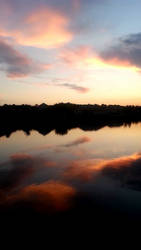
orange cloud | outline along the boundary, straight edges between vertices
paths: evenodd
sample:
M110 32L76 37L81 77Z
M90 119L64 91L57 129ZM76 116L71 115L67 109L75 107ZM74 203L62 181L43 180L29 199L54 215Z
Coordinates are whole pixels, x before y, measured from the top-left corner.
M43 8L38 10L37 10L32 13L24 19L22 24L20 25L20 29L16 29L11 31L1 29L0 35L5 36L11 36L18 43L27 46L32 46L42 48L55 48L63 45L71 41L73 36L72 32L68 29L69 22L68 18L63 15L59 12L52 9L47 8Z
M65 49L61 52L60 57L67 65L80 69L104 69L119 69L117 68L124 69L129 69L133 71L137 71L140 69L134 65L133 65L127 60L120 60L120 59L115 57L113 58L108 59L108 60L103 58L100 56L88 46L81 46L74 49Z
M68 167L64 173L64 177L68 179L79 179L84 181L88 181L102 173L102 174L112 176L118 179L120 176L125 177L129 180L131 178L139 178L140 180L141 176L137 174L140 173L136 170L140 169L141 159L141 154L133 154L133 155L110 160L89 160L75 161ZM128 179L126 175L126 174L128 174Z
M89 181L92 177L92 172L94 171L91 171L91 167L90 169L87 165L85 169L81 164L79 166L79 163L75 162L65 171L64 176L66 177L64 178L71 179L79 179L83 181Z
M72 202L72 198L73 198L76 192L74 188L66 184L60 182L54 181L50 181L37 185L33 184L24 188L18 193L14 195L10 195L7 199L6 204L13 205L16 203L21 202L27 203L29 207L33 207L36 211L43 212L50 212L63 211L67 209L71 206Z
M99 161L102 162L99 160L75 160L77 161L73 161L71 165L68 167L64 173L64 177L68 179L79 179L83 181L88 181L94 177L94 173L95 175L98 171L96 169L98 165L99 167Z

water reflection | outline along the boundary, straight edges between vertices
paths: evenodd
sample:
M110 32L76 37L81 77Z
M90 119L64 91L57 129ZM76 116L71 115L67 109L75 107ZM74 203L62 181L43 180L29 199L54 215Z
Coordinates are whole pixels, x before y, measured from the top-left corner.
M86 218L90 217L93 219L102 218L102 220L107 220L107 216L111 218L136 218L141 219L141 146L141 129L140 124L135 124L130 127L110 128L106 127L98 131L91 131L85 132L78 129L71 130L67 135L60 136L52 132L45 137L33 131L31 135L27 137L21 132L17 132L9 138L2 137L0 143L1 143L0 178L0 209L1 215L9 215L16 216L22 213L23 216L29 214L44 214L44 216L53 216L56 214L68 216L78 217L82 215Z

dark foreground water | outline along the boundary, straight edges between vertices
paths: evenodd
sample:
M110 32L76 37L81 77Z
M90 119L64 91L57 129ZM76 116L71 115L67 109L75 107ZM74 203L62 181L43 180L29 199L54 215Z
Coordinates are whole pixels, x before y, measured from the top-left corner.
M44 136L33 130L28 137L24 132L20 131L13 133L9 138L3 137L0 138L0 219L7 222L12 218L15 222L20 220L21 226L23 221L28 221L29 227L31 221L47 222L47 226L51 224L55 226L63 223L72 224L75 228L81 225L93 223L93 227L102 229L103 227L119 225L123 227L128 224L141 222L141 123L129 126L116 127L112 128L106 127L97 131L83 131L79 129L70 130L66 135L57 135L54 131Z

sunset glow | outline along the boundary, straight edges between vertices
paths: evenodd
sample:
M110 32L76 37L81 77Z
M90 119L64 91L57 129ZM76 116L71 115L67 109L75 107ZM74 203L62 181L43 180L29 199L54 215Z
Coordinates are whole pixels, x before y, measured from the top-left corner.
M62 0L58 1L40 0L42 1L32 0L27 1L7 0L0 0L0 73L1 77L0 86L0 104L20 104L25 103L29 104L44 103L52 104L60 102L87 103L133 105L141 105L140 97L141 89L141 61L140 57L141 51L141 39L140 26L137 21L140 17L139 11L141 4L140 0L128 1L122 6L123 0L116 2L112 0L94 1L73 0L67 1ZM8 20L5 16L9 16Z

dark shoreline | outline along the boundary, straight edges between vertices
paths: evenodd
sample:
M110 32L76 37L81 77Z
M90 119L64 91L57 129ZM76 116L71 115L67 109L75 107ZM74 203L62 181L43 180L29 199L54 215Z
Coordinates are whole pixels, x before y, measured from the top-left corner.
M43 135L47 134L53 130L58 134L66 134L70 129L75 128L79 128L83 130L97 130L102 128L106 126L112 127L121 126L129 126L133 123L141 122L141 106L131 106L109 105L78 105L69 103L65 104L63 103L59 103L61 104L49 105L44 104L32 106L28 105L6 105L0 106L0 115L1 119L0 124L0 137L5 136L9 137L12 133L18 130L23 130L28 136L30 133L30 131L35 130Z

